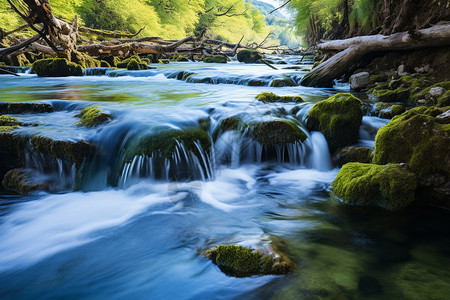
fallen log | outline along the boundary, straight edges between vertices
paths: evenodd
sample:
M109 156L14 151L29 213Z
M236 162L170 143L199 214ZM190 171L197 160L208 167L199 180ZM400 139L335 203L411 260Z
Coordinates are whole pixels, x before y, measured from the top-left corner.
M355 37L350 39L329 41L318 45L318 50L333 51L341 51L315 68L309 73L304 76L301 82L302 86L331 87L333 80L343 75L358 61L366 54L376 52L387 51L412 50L450 45L450 24L446 23L435 25L429 28L415 31L413 38L409 32L401 32L387 36L381 35Z
M10 47L0 49L0 58L6 56L19 50L26 47L35 42L41 38L40 34L38 34L34 36L29 38L22 42Z
M133 34L129 34L125 33L112 31L102 30L95 29L83 26L79 26L78 29L79 32L87 33L92 34L99 36L101 36L113 38L132 38L136 36L145 29L145 26L142 28L137 32Z

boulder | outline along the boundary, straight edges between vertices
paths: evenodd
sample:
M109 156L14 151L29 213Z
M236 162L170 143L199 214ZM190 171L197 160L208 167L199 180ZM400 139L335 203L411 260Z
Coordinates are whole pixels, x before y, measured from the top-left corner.
M139 62L135 59L131 59L126 66L127 70L144 70L148 69L147 63Z
M333 190L333 195L345 203L360 206L375 206L394 211L405 208L415 201L416 177L408 168L405 164L394 164L382 165L358 163L347 163L341 169L332 184Z
M288 257L274 250L268 251L268 253L261 252L241 246L231 245L220 245L215 248L204 252L204 256L209 259L221 269L221 271L230 276L239 277L248 277L256 275L281 275L286 274L294 270L294 264Z
M41 77L54 77L75 76L83 76L83 70L82 66L68 61L67 59L59 58L49 58L40 60L33 63L32 67L32 71Z
M290 121L284 120L275 120L273 121L268 121L256 123L246 124L245 126L249 128L250 137L261 144L265 146L271 146L281 144L285 144L297 142L303 142L307 137L306 135L297 125Z
M359 91L366 88L370 83L370 74L367 72L362 72L355 74L350 77L350 86L352 90Z
M206 63L227 63L228 59L226 56L218 55L214 56L206 57L202 60Z
M417 107L406 112L401 115L396 117L378 131L375 142L375 149L373 162L377 164L398 163L407 163L412 171L417 175L418 185L419 187L428 191L432 197L428 197L431 201L438 200L440 205L450 207L450 134L450 118L448 114L450 107L438 108Z
M20 114L41 113L46 113L53 112L54 108L49 104L37 103L14 103L2 102L4 103L0 103L0 113L3 114Z
M26 195L38 190L46 190L49 188L49 184L45 182L40 174L33 170L29 169L12 169L6 173L2 181L3 187L7 190L13 191L23 195Z
M373 156L373 148L369 147L345 147L337 150L332 159L334 165L341 166L350 162L368 163L372 162Z
M325 100L316 103L310 111L308 115L307 126L310 130L319 131L324 134L331 152L333 152L339 148L353 144L357 142L359 135L359 129L362 122L363 113L361 107L361 101L357 98L350 94L344 93L339 93Z
M239 51L237 55L237 58L239 62L250 63L260 63L261 59L263 58L261 54L255 50L244 49L244 50Z
M297 85L291 78L287 77L283 78L276 78L271 81L270 86L271 87L288 87L297 86Z

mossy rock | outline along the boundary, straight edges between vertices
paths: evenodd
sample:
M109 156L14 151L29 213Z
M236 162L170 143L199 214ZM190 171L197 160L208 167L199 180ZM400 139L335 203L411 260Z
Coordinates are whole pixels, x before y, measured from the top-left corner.
M65 160L74 163L78 168L89 154L91 148L90 144L84 140L76 142L68 141L62 141L54 140L50 138L38 136L35 136L30 139L30 141L35 151L51 157L57 159Z
M215 55L217 56L206 57L202 60L206 63L227 63L228 59L226 56L219 55Z
M207 133L199 127L189 127L182 130L168 129L162 130L145 137L143 137L139 140L137 142L127 154L125 160L130 161L137 155L151 155L158 153L165 158L171 158L179 143L183 144L185 148L195 154L199 154L198 149L195 143L200 143L200 145L204 151L209 151L211 146L211 141Z
M37 61L33 63L32 70L36 74L41 77L54 77L75 76L83 76L83 68L79 65L68 61L68 60L61 58L50 58L48 59L42 59Z
M176 78L177 80L181 80L186 81L189 77L197 74L198 73L187 71L181 71L176 74Z
M394 90L387 89L383 90L375 90L373 91L373 95L377 97L379 101L384 102L400 102L407 103L409 99L411 94L410 89L400 87Z
M405 208L415 201L416 177L413 172L410 171L405 164L394 164L382 165L358 163L346 163L341 169L332 184L333 190L333 195L340 199L345 203L360 206L375 206L394 211Z
M359 129L362 122L363 113L361 107L361 101L353 95L345 93L339 93L325 100L316 103L310 111L308 116L307 125L310 130L319 131L324 134L331 152L333 152L339 148L353 144L357 142L359 135Z
M244 49L244 50L239 51L237 55L237 58L239 62L250 63L257 63L263 58L261 54L255 50Z
M41 176L38 177L35 171L28 169L12 169L6 173L2 181L3 187L7 190L16 192L22 195L27 195L35 191L40 190L46 190L49 186L43 181Z
M189 59L185 57L182 55L179 55L175 56L173 60L179 62L189 62Z
M373 148L369 147L345 147L337 150L333 158L333 163L336 165L341 166L350 162L371 163L373 158Z
M204 255L220 268L222 272L230 276L239 277L248 277L256 275L283 275L293 271L294 265L292 261L284 255L279 253L274 253L264 254L257 251L256 250L234 245L220 245L215 248L204 252Z
M7 103L0 103L0 113L3 114L23 114L42 113L46 113L53 112L54 110L53 106L49 104L37 103L9 103L5 102Z
M136 61L138 60L132 59L128 62L126 69L127 67L127 70L144 70L148 69L148 67L147 63L141 62Z
M270 84L270 87L288 87L297 86L297 84L290 78L275 78L277 79L273 79Z
M268 121L256 123L247 124L243 127L249 128L250 137L259 143L265 146L269 146L299 142L303 142L307 137L306 135L297 125L290 121L286 120L275 120L273 121Z
M4 115L0 115L0 126L16 126L21 124L17 118L9 116Z
M101 67L101 61L93 58L90 56L86 54L82 53L78 53L76 59L73 61L77 61L83 68L97 68Z
M125 59L120 61L121 62L117 62L116 66L119 68L127 68L128 65L130 61L134 60L137 61L138 64L142 63L141 58L137 55L133 55Z
M167 59L158 59L158 63L161 64L168 64L171 62Z
M370 82L373 84L380 82L387 82L388 80L388 76L384 74L379 74L381 75L374 75L370 76Z
M305 101L299 96L279 96L273 93L268 92L264 92L262 93L257 95L256 98L257 100L265 103L280 102L286 103L290 102L301 103Z
M236 116L232 116L221 120L218 126L215 128L213 134L212 132L212 137L215 142L220 134L231 130L238 130L240 125L241 121L240 117Z
M449 183L450 175L450 107L438 108L434 108L419 107L410 110L399 116L394 117L390 122L378 131L375 141L375 150L373 162L377 164L398 163L407 163L413 172L417 175L419 186L426 187L431 189L434 197L441 199L448 200L442 204L450 206L448 202L450 195L447 187Z
M439 107L443 107L450 106L450 90L446 92L442 95L442 96L438 98L437 103L437 104Z
M0 178L3 178L4 174L11 169L23 167L25 166L25 155L24 151L26 142L26 140L19 136L11 133L5 132L0 132Z
M111 120L111 115L104 113L96 106L92 106L84 109L78 114L74 116L80 118L80 120L77 124L78 127L84 126L88 128L95 127L101 124L110 122Z
M102 67L106 67L110 68L111 66L107 61L103 60L100 61L100 66Z
M380 102L378 104L377 102L372 112L372 115L382 118L390 119L397 115L399 115L405 112L406 108L402 105L397 105L392 103L388 103Z
M285 65L288 63L284 61L279 61L275 64L281 65Z

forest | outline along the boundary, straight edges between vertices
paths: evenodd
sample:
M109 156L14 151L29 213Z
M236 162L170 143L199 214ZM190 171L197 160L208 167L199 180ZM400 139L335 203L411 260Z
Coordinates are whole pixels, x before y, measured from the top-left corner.
M65 0L0 0L0 298L9 299L410 299L448 299L450 285L450 0Z

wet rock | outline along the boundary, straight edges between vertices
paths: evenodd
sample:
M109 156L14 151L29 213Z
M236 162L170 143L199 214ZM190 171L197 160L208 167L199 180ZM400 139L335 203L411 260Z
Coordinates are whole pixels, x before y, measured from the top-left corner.
M279 144L284 144L298 142L303 142L307 137L305 133L295 124L289 121L285 120L275 120L273 121L269 121L257 123L249 124L245 125L250 128L249 129L250 136L256 141L263 145L267 146L271 146Z
M374 158L373 162L377 164L398 163L407 163L412 171L417 175L419 188L427 189L432 197L427 197L433 201L439 200L439 205L450 207L450 191L449 187L450 171L450 125L450 118L446 117L438 118L437 117L449 111L450 107L438 108L434 108L419 107L410 110L395 118L388 124L381 128L376 136Z
M16 192L23 195L26 195L38 190L48 190L49 184L43 180L42 175L33 170L29 169L12 169L6 173L3 179L2 183L3 187L7 190Z
M370 83L370 74L367 72L362 72L355 74L350 77L350 86L352 90L359 91L366 88Z
M395 164L383 165L356 163L347 163L341 169L332 184L333 190L333 195L340 199L345 203L360 206L375 206L394 211L404 208L408 206L415 201L416 177L413 172L410 171L405 164Z
M288 103L289 102L301 103L305 101L299 96L279 96L273 93L268 92L264 92L262 93L257 95L256 98L258 100L265 103L278 102Z
M359 128L362 122L362 116L361 101L357 98L350 94L344 93L339 93L326 100L316 103L310 111L308 116L307 125L309 129L322 132L327 140L331 152L333 152L339 148L353 144L357 141L359 134Z
M443 95L439 97L437 101L437 105L440 107L450 106L450 91L448 91L443 94Z
M341 166L347 163L351 162L368 163L372 162L373 156L373 148L369 147L345 147L337 150L332 160L334 165Z
M447 90L441 87L433 87L433 89L432 87L428 93L431 97L437 98L443 95L446 91Z
M293 82L291 78L276 78L278 79L273 79L270 84L270 87L285 87L296 86L298 85L294 82Z
M403 64L399 66L397 70L397 72L399 76L403 76L408 74L408 71L406 65Z
M68 60L61 58L51 58L39 60L33 63L32 70L36 74L41 77L54 77L75 76L83 76L83 70L82 66L68 61Z
M84 160L88 155L91 149L91 144L83 140L78 142L66 141L62 141L54 140L50 138L38 136L33 136L30 141L35 151L44 155L46 155L54 159L59 159L68 161L74 163L78 168Z
M399 105L390 103L378 102L374 107L371 113L373 115L381 118L390 119L397 115L399 115L405 112L407 110L406 109L403 105Z
M135 59L131 59L126 66L127 70L144 70L148 69L148 67L146 63L139 62Z
M239 277L248 277L256 275L282 275L291 272L294 268L293 262L286 256L273 250L267 253L258 251L240 246L232 245L219 245L214 249L208 250L203 253L205 257L209 259L221 269L221 271L230 276Z
M111 115L103 112L96 106L92 106L84 109L78 114L74 116L80 118L80 120L77 124L78 127L84 126L88 128L95 127L101 124L105 123L109 123L111 120Z
M384 102L401 102L405 103L408 102L410 95L410 90L406 88L399 87L398 89L392 90L387 89L383 90L379 90L373 91L373 95L377 97L379 101Z
M239 62L250 63L258 63L263 58L261 54L255 50L244 49L244 50L239 51L237 55L237 58Z
M11 170L11 169L23 167L25 163L25 157L24 153L25 143L24 139L17 135L11 134L13 133L0 132L0 178L3 178L7 171Z
M228 59L226 56L219 55L215 55L217 56L206 57L202 60L206 63L227 63Z

